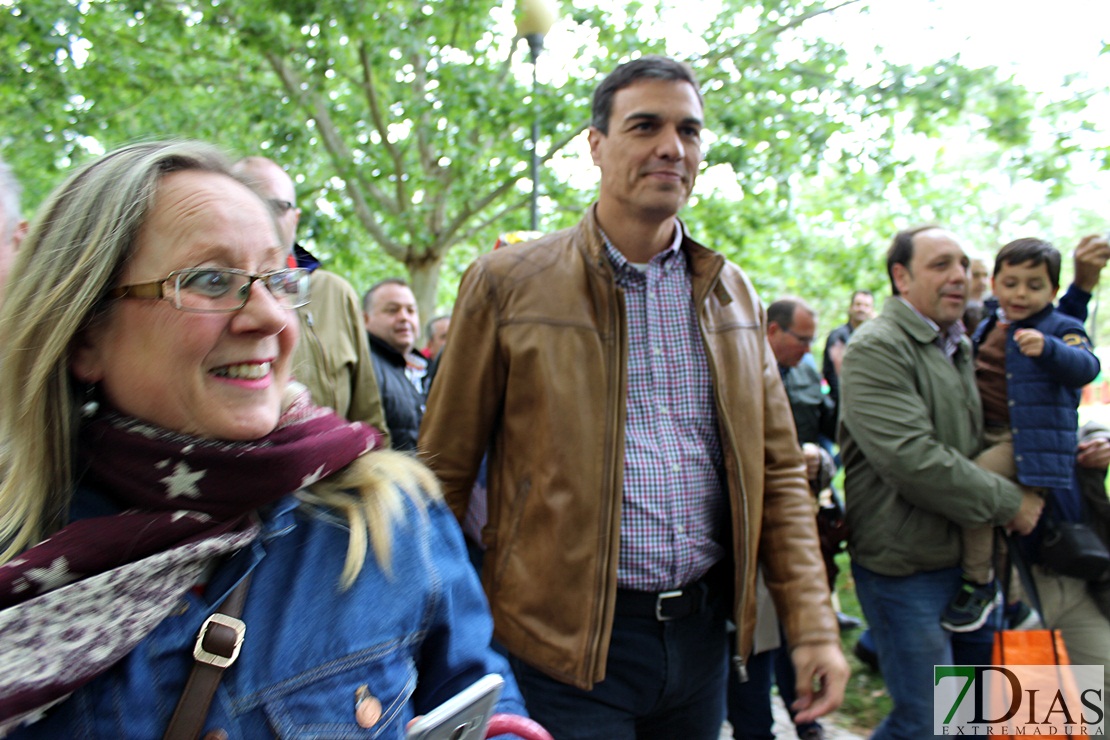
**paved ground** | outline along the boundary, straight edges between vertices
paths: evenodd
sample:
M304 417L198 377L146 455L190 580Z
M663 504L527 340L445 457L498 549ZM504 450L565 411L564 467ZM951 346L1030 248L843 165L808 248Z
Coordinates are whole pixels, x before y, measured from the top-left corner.
M796 735L788 713L780 698L776 694L773 698L773 707L775 722L774 728L776 740L796 740ZM864 736L849 731L836 726L835 717L831 720L826 719L821 722L825 730L826 740L864 740ZM726 723L722 728L720 740L732 740L733 736L730 726Z

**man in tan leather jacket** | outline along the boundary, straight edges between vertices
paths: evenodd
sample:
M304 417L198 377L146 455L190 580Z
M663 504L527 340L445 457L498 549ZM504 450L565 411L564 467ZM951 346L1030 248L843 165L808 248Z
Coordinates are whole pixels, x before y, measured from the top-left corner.
M452 340L445 349L422 427L419 448L442 481L455 515L463 517L483 455L488 454L489 523L483 531L483 579L494 617L496 638L508 649L530 712L558 738L717 738L722 719L727 656L726 618L737 622L740 656L751 652L757 559L762 562L797 665L801 719L816 717L839 705L847 677L815 530L814 509L788 403L766 336L765 313L749 281L738 268L691 239L675 216L688 197L701 161L702 101L690 69L667 58L645 57L618 67L595 92L589 144L601 174L600 197L579 225L526 244L507 247L479 259L464 276L452 320Z

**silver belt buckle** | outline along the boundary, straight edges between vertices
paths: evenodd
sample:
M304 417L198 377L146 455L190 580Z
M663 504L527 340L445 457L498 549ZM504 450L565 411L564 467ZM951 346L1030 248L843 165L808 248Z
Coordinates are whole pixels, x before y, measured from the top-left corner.
M655 607L655 615L657 620L662 622L670 621L675 618L662 615L662 608L664 600L681 597L684 592L680 589L670 591L662 592L658 595Z

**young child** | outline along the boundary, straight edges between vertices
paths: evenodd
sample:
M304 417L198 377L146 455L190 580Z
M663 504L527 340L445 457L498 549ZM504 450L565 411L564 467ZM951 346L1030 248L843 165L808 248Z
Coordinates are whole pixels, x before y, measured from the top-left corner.
M1070 487L1077 445L1078 408L1081 388L1097 376L1100 367L1081 322L1054 310L1052 303L1059 289L1061 255L1052 245L1040 239L1026 238L1007 243L997 255L990 286L999 306L994 315L988 315L974 333L976 381L983 404L986 448L976 460L979 465L1035 490ZM965 582L943 612L941 624L953 632L972 632L983 625L1000 598L992 570L993 527L964 528L962 562Z

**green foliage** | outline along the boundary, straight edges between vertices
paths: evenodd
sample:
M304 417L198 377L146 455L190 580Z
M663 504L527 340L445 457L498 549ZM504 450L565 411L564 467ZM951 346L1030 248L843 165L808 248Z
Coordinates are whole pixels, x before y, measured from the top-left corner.
M699 190L697 206L683 213L697 235L742 263L769 298L784 292L804 293L840 321L848 294L857 286L883 288L880 252L896 226L924 218L1003 227L1010 215L967 197L998 185L975 180L980 171L1007 173L1010 182L1044 181L1046 200L1067 194L1067 172L1095 125L1081 120L1082 99L1041 108L1032 95L990 69L968 69L952 58L919 69L890 65L853 78L844 49L798 34L808 20L837 8L810 0L726 0L709 20L667 0L604 7L582 0L564 2L560 49L540 56L540 86L534 96L526 43L513 37L512 9L492 0L359 3L352 0L87 0L16 0L0 8L0 96L9 111L21 111L0 138L0 150L24 180L27 204L34 206L72 164L136 139L183 137L212 140L238 155L264 153L294 174L302 210L301 240L360 288L378 278L407 271L425 311L449 305L461 270L506 231L527 228L532 121L538 116L542 171L541 229L550 230L574 223L593 197L550 166L585 129L595 79L637 53L666 53L690 61L703 83L707 120L717 139L707 151L706 174L717 186ZM940 151L934 163L920 163L898 145L908 137L943 142L957 125L978 141L988 169L960 169L968 157ZM941 188L929 165L954 170Z

